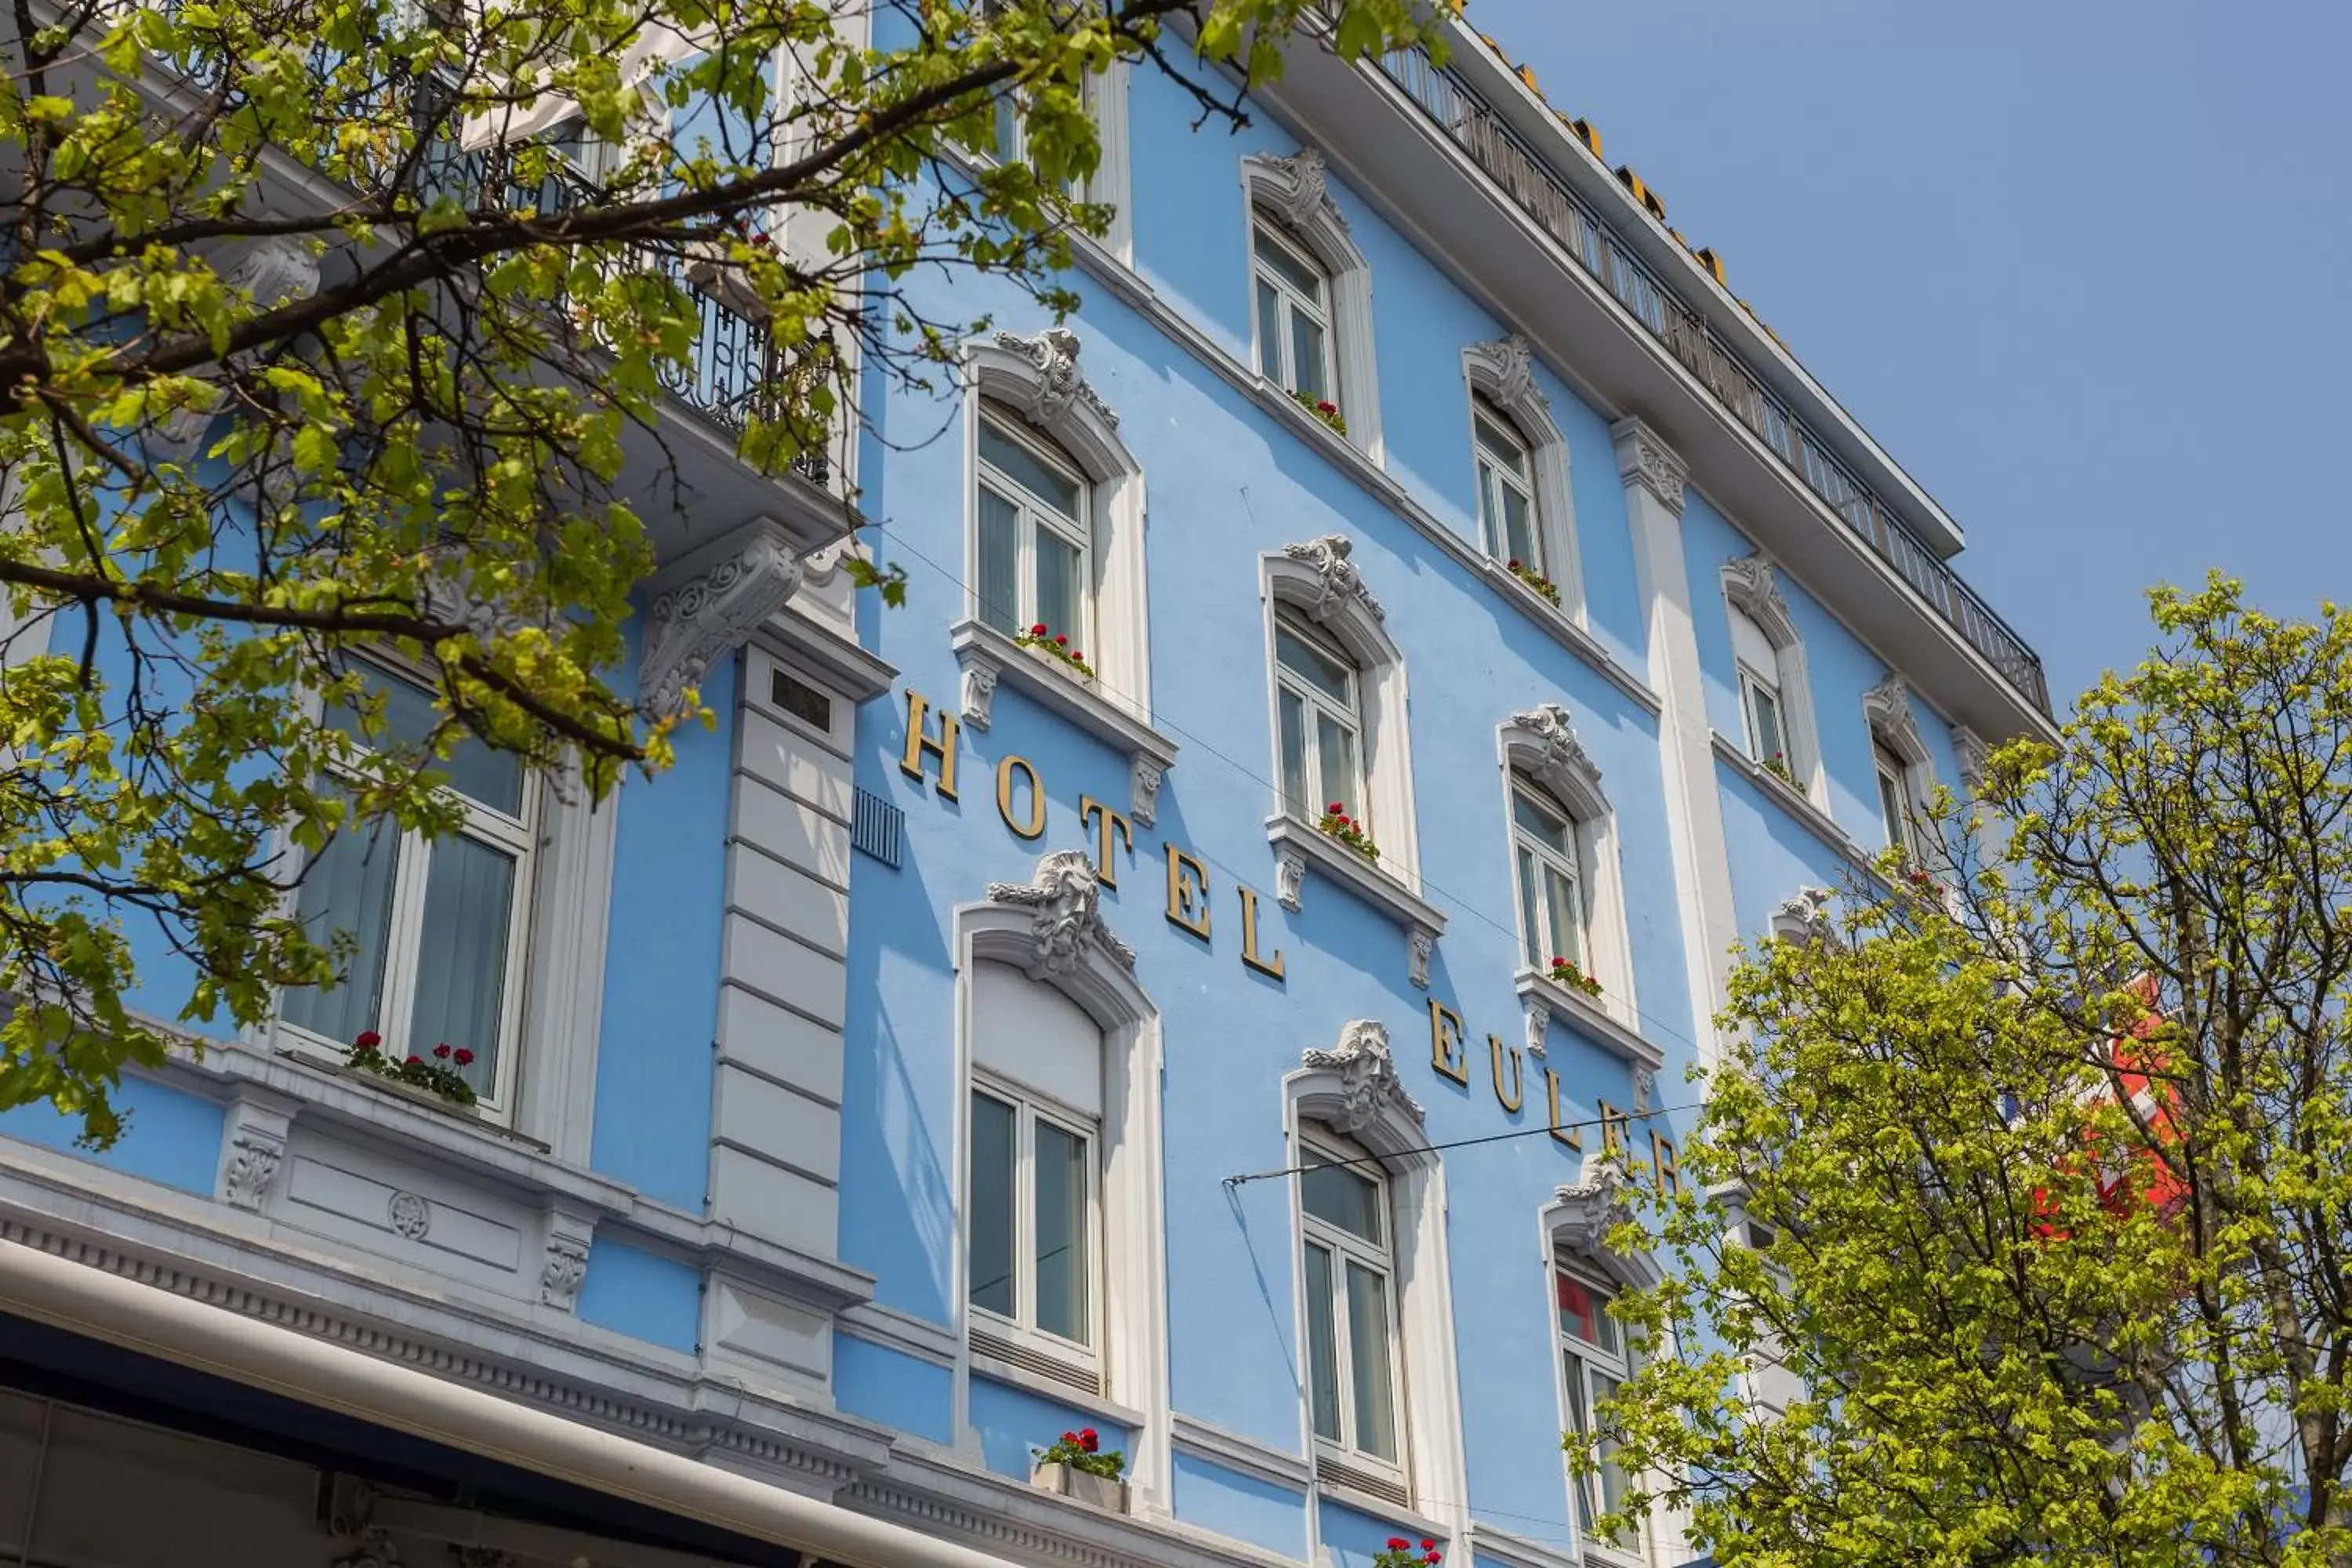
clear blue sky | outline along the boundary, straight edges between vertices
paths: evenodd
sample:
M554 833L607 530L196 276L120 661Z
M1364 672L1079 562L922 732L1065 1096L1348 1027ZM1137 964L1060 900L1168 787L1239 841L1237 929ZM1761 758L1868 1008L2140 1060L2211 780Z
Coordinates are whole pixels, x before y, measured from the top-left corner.
M2197 582L2213 565L2242 577L2264 609L2305 616L2326 595L2352 598L2352 511L2337 477L2352 452L2352 5L2341 0L1470 0L1468 19L1535 71L1552 106L1595 121L1612 165L1630 162L1664 199L1674 226L1726 258L1729 279L1811 371L1963 526L1962 572L2043 656L2061 710L2103 668L2130 663L2151 641L2141 591L2153 581Z

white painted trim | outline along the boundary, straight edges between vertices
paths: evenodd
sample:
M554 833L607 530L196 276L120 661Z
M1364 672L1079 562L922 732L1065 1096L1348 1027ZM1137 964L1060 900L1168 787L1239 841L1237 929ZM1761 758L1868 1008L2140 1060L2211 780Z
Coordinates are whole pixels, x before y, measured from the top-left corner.
M1179 1412L1172 1415L1171 1439L1176 1451L1192 1453L1225 1468L1300 1492L1303 1500L1315 1483L1312 1466L1294 1454L1205 1420Z
M1102 1368L1109 1397L1143 1413L1129 1469L1137 1510L1148 1518L1170 1516L1168 1327L1160 1118L1161 1042L1158 1009L1134 979L1130 966L1100 938L1080 937L1066 955L1042 947L1049 912L998 900L992 887L991 902L958 905L950 916L957 975L952 1173L957 1241L950 1269L956 1362L952 1418L960 1452L977 1443L970 1415L971 1307L969 1300L971 1094L974 1075L973 964L983 960L1007 963L1062 992L1091 1016L1103 1034L1105 1111L1100 1129Z
M1147 506L1144 471L1118 433L1118 419L1078 369L1080 337L1072 328L1049 327L1030 337L1003 331L963 344L967 395L963 400L962 439L967 468L961 499L964 574L964 619L980 620L977 490L979 423L982 399L996 403L1058 446L1084 473L1092 488L1087 508L1095 542L1089 563L1092 618L1097 639L1090 663L1133 716L1148 726L1152 715L1145 540Z
M1874 872L1872 855L1810 798L1758 763L1738 742L1718 732L1712 732L1711 748L1716 757L1727 763L1825 845L1861 870Z
M1262 215L1320 262L1332 292L1329 328L1336 370L1336 400L1349 428L1344 442L1360 450L1378 468L1384 460L1370 268L1327 184L1323 154L1312 146L1286 157L1255 153L1241 160L1241 184L1251 239L1250 266L1255 268L1255 224ZM1296 404L1286 390L1274 384L1267 367L1259 367L1259 376L1284 402ZM1250 289L1253 346L1257 342L1255 286Z
M1532 350L1526 338L1515 332L1497 342L1474 344L1463 349L1462 359L1473 423L1470 435L1474 478L1479 452L1475 426L1475 400L1481 395L1507 416L1528 450L1533 488L1533 509L1549 579L1561 596L1556 611L1581 628L1587 618L1570 475L1571 449L1552 416L1549 398L1534 380Z
M1129 765L1129 815L1143 826L1155 825L1159 790L1179 751L1178 744L1137 714L1102 678L1089 682L1042 652L1020 645L978 619L965 619L950 627L950 642L960 667L960 718L968 728L984 732L991 727L994 689L1006 679L1024 690L1034 701L1124 755Z
M1777 660L1776 678L1786 747L1802 766L1797 774L1803 793L1817 804L1827 799L1827 773L1819 736L1804 641L1780 590L1772 561L1759 550L1724 564L1720 574L1727 607L1746 616L1771 643Z
M940 1367L952 1368L956 1362L956 1336L950 1327L876 1301L865 1301L842 1309L835 1317L839 1331L860 1340Z
M1503 786L1503 823L1512 851L1512 878L1517 887L1517 841L1510 795L1515 779L1524 779L1549 795L1572 822L1580 851L1579 877L1588 903L1586 970L1603 984L1600 1002L1576 999L1609 1017L1620 1032L1639 1033L1640 1017L1620 844L1612 806L1601 786L1601 774L1576 736L1567 710L1558 703L1547 703L1514 716L1497 728L1497 750Z
M590 804L575 787L551 790L546 803L530 950L528 960L525 1016L520 1040L521 1058L517 1128L542 1141L558 1160L583 1166L589 1162L613 875L623 786L616 785L601 803Z

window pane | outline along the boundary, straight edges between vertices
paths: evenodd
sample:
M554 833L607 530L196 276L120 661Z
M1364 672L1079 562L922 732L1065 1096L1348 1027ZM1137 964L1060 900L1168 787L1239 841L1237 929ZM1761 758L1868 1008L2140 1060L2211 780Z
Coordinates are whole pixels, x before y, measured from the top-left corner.
M1084 1139L1042 1119L1035 1121L1035 1205L1036 1327L1080 1343L1089 1343L1087 1198L1087 1142Z
M1301 1201L1305 1212L1377 1246L1383 1245L1384 1228L1381 1209L1381 1186L1348 1167L1322 1163L1310 1154L1307 1159L1314 1163L1301 1175Z
M1011 1318L1016 1312L1013 1248L1015 1168L1015 1112L1011 1105L977 1092L971 1099L971 1159L970 1190L970 1300L973 1305Z
M1021 621L1018 579L1019 512L1015 505L984 485L979 490L979 591L981 617L985 623L1011 635L1027 630Z
M408 1048L411 1054L428 1058L440 1043L472 1051L475 1059L462 1072L478 1093L492 1088L501 1037L509 953L509 933L516 867L511 856L467 838L451 836L431 844Z
M1749 686L1751 716L1757 760L1767 762L1778 757L1794 772L1794 762L1787 754L1777 696L1767 687L1751 679Z
M1517 881L1521 902L1520 918L1527 963L1538 969L1546 968L1555 950L1549 947L1544 923L1541 870L1537 856L1523 845L1517 847Z
M1289 810L1302 816L1318 816L1327 800L1309 799L1306 753L1306 706L1304 699L1288 689L1277 689L1282 771L1282 791Z
M435 761L435 769L447 773L450 788L509 816L519 815L522 778L520 761L510 753L496 751L460 729L446 762ZM365 693L383 699L383 730L376 743L388 752L421 757L440 719L432 694L421 686L366 664L359 665ZM324 716L331 726L362 739L355 710L339 703Z
M990 150L1001 160L1011 161L1020 156L1021 148L1018 107L1013 96L1009 92L998 97L994 106L992 143Z
M1560 1331L1612 1354L1619 1353L1619 1342L1614 1321L1605 1311L1609 1298L1607 1293L1562 1270L1554 1271Z
M1515 558L1539 574L1543 569L1542 553L1533 525L1533 515L1525 494L1516 487L1498 479L1503 523L1508 558Z
M1583 968L1582 934L1583 918L1578 885L1558 868L1548 863L1541 866L1540 873L1545 888L1549 928L1557 954Z
M1259 369L1262 374L1278 383L1286 381L1282 354L1284 309L1280 293L1272 283L1262 278L1256 283Z
M1319 305L1323 298L1323 279L1318 271L1288 243L1261 224L1256 231L1255 252L1262 265L1308 300Z
M1506 471L1524 477L1526 470L1525 448L1522 442L1481 409L1475 416L1475 422L1478 443Z
M1073 651L1083 651L1087 636L1082 595L1084 571L1080 552L1065 538L1041 526L1034 532L1034 556L1036 574L1036 619L1047 625L1055 633L1070 636Z
M1305 1248L1304 1268L1314 1429L1318 1436L1336 1441L1343 1440L1339 1418L1335 1343L1335 1308L1332 1276L1333 1259L1329 1251L1310 1243Z
M1326 802L1341 801L1361 826L1369 826L1369 811L1357 763L1356 734L1318 708L1316 716L1318 730L1318 753L1321 770L1321 787Z
M1352 669L1297 633L1281 618L1276 618L1276 645L1277 662L1348 710L1353 712Z
M1626 1474L1618 1460L1619 1446L1614 1439L1603 1434L1598 1445L1601 1466L1599 1476L1603 1511L1615 1511L1622 1507L1628 1489ZM1595 1371L1591 1379L1596 1421L1598 1406L1601 1401L1614 1396L1620 1387L1618 1381ZM1609 1543L1622 1548L1630 1548L1633 1543L1629 1533L1622 1531L1603 1537Z
M1899 774L1890 773L1882 766L1877 775L1884 827L1889 847L1907 847L1909 840L1907 826L1907 812Z
M352 826L337 836L306 868L297 913L312 941L324 943L335 931L350 931L358 941L346 972L332 988L290 988L284 994L281 1013L289 1023L347 1045L362 1032L379 1027L394 885L400 844L399 835L388 822Z
M1479 503L1482 530L1489 552L1499 558L1507 558L1509 552L1502 522L1500 495L1501 480L1495 468L1482 457L1477 465Z
M1013 484L1027 490L1048 507L1074 521L1082 521L1082 489L1076 479L1058 467L1050 465L990 418L981 419L978 450L981 459Z
M1326 400L1331 396L1328 372L1325 332L1322 325L1302 310L1290 311L1293 390L1315 400Z
M1564 856L1573 855L1571 832L1566 818L1522 788L1514 790L1512 795L1514 824L1526 837Z
M1569 1429L1571 1434L1583 1435L1592 1431L1591 1406L1584 1366L1580 1359L1571 1352L1563 1352L1563 1373ZM1592 1533L1593 1510L1591 1504L1592 1485L1590 1478L1577 1477L1570 1482L1574 1491L1580 1529L1587 1537Z
M1349 1264L1349 1317L1351 1338L1352 1378L1357 1430L1355 1447L1367 1453L1393 1461L1397 1457L1386 1279L1381 1274L1352 1262Z

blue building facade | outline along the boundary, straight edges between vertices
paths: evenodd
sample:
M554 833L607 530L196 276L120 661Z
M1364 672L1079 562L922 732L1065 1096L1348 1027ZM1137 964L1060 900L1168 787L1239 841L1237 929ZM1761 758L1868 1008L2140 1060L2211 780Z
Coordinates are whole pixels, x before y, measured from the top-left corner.
M1353 68L1305 50L1234 137L1193 134L1194 101L1156 73L1119 72L1099 93L1113 234L1078 246L1084 310L1057 325L1013 289L918 279L915 302L993 321L941 395L874 384L828 471L755 482L712 448L702 501L646 593L633 674L649 693L696 681L719 725L681 736L676 769L593 813L535 780L483 805L478 840L513 891L472 939L508 954L486 1007L482 1113L466 1118L335 1069L328 1019L306 1013L131 1084L131 1134L94 1162L44 1108L0 1117L0 1236L172 1301L143 1349L260 1398L235 1355L198 1363L183 1307L416 1370L417 1389L334 1402L291 1373L237 1426L247 1539L333 1547L498 1541L512 1557L761 1561L764 1542L844 1562L932 1561L922 1540L1018 1563L1366 1565L1391 1535L1495 1568L1671 1568L1690 1559L1671 1517L1614 1541L1591 1530L1613 1479L1571 1479L1559 1450L1627 1363L1604 1303L1657 1267L1605 1245L1627 1183L1673 1184L1735 944L1783 929L1906 831L1906 812L1937 784L1965 787L1990 742L2050 727L2038 663L1948 565L1960 534L1664 223L1663 205L1466 30L1444 70L1413 55ZM123 1459L136 1300L89 1303L97 1356L19 1280L4 1301L28 1373L0 1397L0 1457ZM492 1447L484 1402L420 1429L430 1382L643 1450L640 1489L555 1461L552 1426ZM420 1030L458 973L415 918L390 924L380 1026ZM855 596L827 518L848 497L869 522L863 549L909 570L902 608ZM1037 1451L1080 1429L1129 1457L1123 1491L1033 1469ZM517 1469L500 1502L439 1494L488 1455ZM398 1469L324 1408L405 1433ZM330 1478L336 1508L297 1518L300 1474ZM141 1562L141 1521L88 1559Z

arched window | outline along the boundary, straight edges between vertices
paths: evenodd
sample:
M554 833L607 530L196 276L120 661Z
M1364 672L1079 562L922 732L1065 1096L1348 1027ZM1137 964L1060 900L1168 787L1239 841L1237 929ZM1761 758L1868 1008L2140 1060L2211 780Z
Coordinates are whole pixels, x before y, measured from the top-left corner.
M1311 147L1289 157L1253 156L1243 160L1243 174L1251 221L1253 345L1259 374L1285 395L1311 403L1330 402L1341 418L1345 438L1377 459L1381 447L1368 267L1328 186L1323 158Z
M1396 1355L1396 1293L1391 1197L1381 1164L1358 1145L1319 1123L1301 1129L1302 1259L1313 1432L1340 1455L1402 1469L1401 1435L1402 1380Z
M1483 396L1475 396L1473 402L1482 528L1489 552L1498 559L1517 560L1537 574L1548 576L1548 552L1538 527L1532 464L1528 447L1509 418Z
M1883 828L1887 847L1902 849L1916 863L1927 848L1922 829L1935 781L1930 758L1917 722L1907 682L1892 674L1864 695L1864 707L1871 735Z
M1648 1529L1612 1537L1597 1532L1599 1517L1621 1508L1629 1488L1627 1475L1613 1461L1614 1446L1605 1435L1597 1409L1633 1371L1630 1348L1607 1307L1621 1289L1654 1287L1664 1276L1648 1253L1625 1254L1612 1249L1607 1237L1632 1213L1624 1194L1630 1183L1612 1144L1587 1156L1579 1182L1559 1188L1541 1216L1549 1254L1550 1286L1555 1312L1554 1356L1558 1370L1562 1426L1571 1444L1591 1444L1601 1462L1596 1474L1567 1476L1580 1543L1596 1558L1645 1561Z
M1545 971L1555 958L1564 958L1581 972L1592 963L1582 845L1575 819L1540 786L1515 773L1511 791L1515 873L1518 894L1523 952L1528 966Z
M1166 1295L1160 1142L1160 1037L1157 1010L1133 979L1133 953L1102 921L1095 868L1082 851L1045 855L1030 882L990 884L987 900L956 910L963 1156L958 1172L964 1366L1017 1384L1040 1379L1117 1400L1143 1413L1131 1475L1149 1509L1165 1509L1169 1487ZM969 1376L956 1386L958 1428L970 1422Z
M1566 439L1551 417L1549 401L1536 382L1532 351L1524 338L1516 334L1499 341L1471 345L1462 354L1471 397L1471 431L1482 542L1488 555L1572 620L1581 621L1583 608Z
M1771 564L1759 553L1727 563L1722 573L1734 655L1747 752L1757 763L1810 798L1818 798L1819 751L1815 741L1803 647Z
M1334 804L1375 832L1362 768L1364 723L1360 687L1362 676L1346 649L1291 605L1276 604L1275 616L1278 731L1284 805L1292 813L1310 822Z
M992 404L983 404L979 419L976 506L979 610L983 622L1013 637L1044 625L1051 635L1067 635L1077 650L1093 645L1094 561L1091 489L1082 469L1052 442L1022 428L1017 419Z

